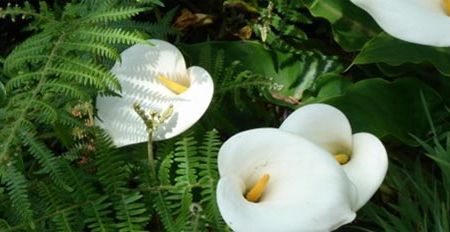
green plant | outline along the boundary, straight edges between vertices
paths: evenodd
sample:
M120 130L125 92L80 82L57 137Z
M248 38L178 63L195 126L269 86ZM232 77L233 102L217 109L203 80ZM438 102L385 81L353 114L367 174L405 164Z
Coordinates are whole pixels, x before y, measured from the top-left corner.
M395 163L391 165L386 185L383 191L389 200L381 205L371 203L364 211L370 219L385 231L450 231L450 225L450 134L448 131L438 135L430 116L428 110L425 110L427 114L427 119L431 126L433 137L428 142L415 137L427 156L418 158L412 162ZM424 103L423 94L422 101Z

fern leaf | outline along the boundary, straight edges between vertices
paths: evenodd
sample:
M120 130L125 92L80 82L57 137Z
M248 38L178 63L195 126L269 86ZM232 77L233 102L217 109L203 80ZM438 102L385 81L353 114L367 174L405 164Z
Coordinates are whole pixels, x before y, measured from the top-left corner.
M88 100L89 96L79 88L73 85L67 84L61 81L56 80L56 81L47 82L42 85L42 91L44 92L48 92L52 91L62 95L63 96L69 96L77 99L84 100ZM11 83L11 80L10 82L7 83Z
M92 77L98 79L103 82L111 89L115 91L121 91L120 85L116 77L108 70L106 70L104 66L96 64L91 60L82 60L78 58L73 57L69 58L58 56L58 61L62 62L59 66L59 68L67 70L79 70L79 72L83 73Z
M67 183L65 179L65 172L63 167L60 163L61 161L56 158L52 151L48 149L45 145L40 142L33 136L29 134L23 134L22 137L24 143L28 148L28 150L42 166L42 170L46 173L49 173L53 181L59 186L63 188L68 191L74 191Z
M112 204L109 199L109 196L105 195L102 196L97 193L97 190L88 179L82 172L76 171L72 168L66 163L62 163L65 165L67 178L68 182L70 179L69 185L73 187L74 191L70 194L76 201L80 202L84 202L82 207L83 211L84 220L83 221L89 229L89 231L104 232L111 231L115 231L114 227L115 227L114 223L110 215L112 213L111 208Z
M156 192L158 193L155 193L154 202L154 206L158 213L161 218L161 220L166 231L171 232L175 232L179 231L174 219L172 217L173 214L170 207L167 203L165 199L166 195L160 192Z
M190 219L193 215L191 211L191 207L193 202L193 195L191 191L191 188L186 187L182 192L182 195L180 195L180 199L176 201L177 204L180 209L175 222L177 226L178 230L186 230L189 226L191 221Z
M64 153L61 157L62 158L66 160L71 161L79 160L89 148L90 145L87 143L77 143L68 151Z
M10 92L14 89L18 88L24 85L30 84L42 77L43 73L41 72L32 72L30 73L26 73L20 74L14 77L8 81L5 87L8 92Z
M43 101L35 99L31 99L30 101L32 104L32 108L36 109L36 110L42 112L38 115L37 115L39 119L43 122L49 123L50 124L56 122L58 119L58 114L55 108L49 104Z
M41 21L49 21L54 19L52 18L47 17L47 15L41 12L42 13L37 13L36 11L31 5L28 1L24 1L23 6L20 6L16 4L13 7L9 2L8 4L6 8L7 9L0 9L0 18L5 18L3 17L9 16L11 17L13 22L15 21L15 17L20 16L24 19L28 17L33 17Z
M161 162L160 166L158 171L159 181L161 185L171 185L171 176L170 174L173 161L173 152L168 153Z
M6 185L7 190L10 196L12 202L12 206L20 217L22 222L28 224L32 228L36 227L33 221L33 212L31 209L31 203L28 195L27 186L27 181L24 175L16 169L13 164L11 164L5 167L0 167L0 174L2 182Z
M201 202L204 207L204 213L206 216L206 220L210 226L214 229L218 231L222 231L226 226L221 216L217 206L216 195L216 188L219 177L217 169L217 157L219 149L221 145L220 138L216 130L212 130L207 132L199 149L201 156L199 170L200 182L202 187L201 194L202 198Z
M110 80L102 80L78 70L69 69L61 67L57 67L59 68L49 68L49 71L60 77L67 79L69 81L74 81L79 83L82 85L88 85L96 87L97 89L104 90L108 89L111 86L118 87L119 84L115 82L117 80L108 81Z
M14 57L5 61L5 72L9 74L15 73L17 71L15 70L19 70L22 68L27 64L29 64L44 63L48 61L48 56L37 54L25 54L18 57Z
M6 231L10 229L11 227L6 220L2 219L0 219L0 231Z
M114 225L112 221L108 216L111 212L110 208L111 204L108 200L108 196L104 196L94 201L89 202L88 206L84 208L85 213L87 217L84 221L87 225L91 232L102 232L115 231Z
M24 42L15 48L11 53L6 59L4 65L6 72L10 73L14 70L18 68L22 65L27 62L34 61L40 61L44 59L43 53L50 48L50 43L53 37L54 36L46 32L42 32L29 38Z
M112 150L113 144L109 137L104 133L96 132L96 154L95 165L97 168L97 175L99 180L103 185L105 187L105 191L114 194L120 190L126 188L127 182L126 180L129 173L124 167L125 163L116 151Z
M127 45L138 43L147 43L146 39L143 39L141 35L135 32L126 31L120 28L110 28L94 27L89 28L85 28L78 30L76 34L73 35L76 37L88 41L105 43L106 44L129 44Z
M121 58L118 52L113 48L109 46L103 44L83 42L67 41L66 42L62 42L63 47L64 50L69 52L72 51L82 51L92 52L97 55L106 57L113 60L117 60Z
M197 151L196 142L194 138L190 135L185 136L179 141L176 144L175 152L174 157L174 161L177 162L178 167L176 171L177 176L175 180L177 186L194 186L197 182L197 174L196 168L198 167L199 159L196 155Z
M66 232L78 231L74 228L80 228L80 224L77 220L77 216L75 212L75 208L69 203L67 201L67 196L60 194L59 188L55 188L46 183L40 182L38 184L38 190L40 197L44 199L47 205L47 211L53 212L57 212L59 213L54 213L51 217L52 222L55 223L56 227L58 231L68 231ZM66 210L73 208L72 210Z
M89 23L90 22L94 23L99 22L105 23L115 21L123 20L128 19L146 10L147 10L147 8L125 7L121 7L119 8L111 9L101 12L96 12L86 17L84 21Z
M170 24L168 25L164 25L160 23L142 22L131 22L123 21L125 22L114 23L113 26L129 30L136 30L143 31L147 33L152 37L157 38L165 38L170 35L178 35L181 33L180 32L173 28Z
M120 221L116 225L120 232L134 232L145 231L144 228L145 224L147 224L150 216L146 215L146 211L145 204L139 201L143 196L139 192L134 192L126 195L121 194L119 203L116 203L115 207L116 211L116 218Z
M225 64L225 56L224 49L223 51L222 49L218 51L216 56L215 59L214 70L213 72L215 77L220 77L223 75ZM210 66L205 66L208 67L212 67Z

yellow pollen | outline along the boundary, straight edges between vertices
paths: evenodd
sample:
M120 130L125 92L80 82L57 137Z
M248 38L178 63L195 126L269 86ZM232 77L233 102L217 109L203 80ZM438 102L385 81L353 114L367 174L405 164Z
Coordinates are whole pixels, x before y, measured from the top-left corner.
M334 155L334 157L338 163L342 165L348 163L349 159L350 161L350 156L346 154L339 153L339 154Z
M447 15L450 15L450 0L443 0L443 4L442 4L445 11Z
M253 202L258 202L260 199L266 187L269 180L269 176L268 174L264 174L256 183L246 194L245 197L248 201Z
M184 92L189 88L178 83L173 81L162 75L159 75L158 79L159 79L162 84L167 88L173 92L178 95Z

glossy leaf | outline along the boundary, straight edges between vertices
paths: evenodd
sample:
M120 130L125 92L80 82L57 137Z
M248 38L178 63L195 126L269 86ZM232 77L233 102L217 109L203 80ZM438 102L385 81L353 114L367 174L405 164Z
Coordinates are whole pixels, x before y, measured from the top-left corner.
M415 63L413 64L425 63L433 65L438 71L445 75L450 76L450 66L448 62L450 61L450 48L440 48L410 43L397 39L385 33L380 33L379 35L367 43L352 63L357 64L384 63L395 66L407 63Z
M379 33L380 29L371 17L365 12L354 5L348 0L304 0L305 4L308 8L313 16L323 18L330 22L333 30L333 34L335 41L339 43L346 51L355 51L361 49L366 42Z
M439 112L444 109L441 98L435 91L425 84L415 79L403 78L393 82L389 82L381 79L369 79L360 81L349 87L343 95L327 99L321 102L333 105L343 111L350 121L354 132L367 132L375 134L378 137L393 137L409 145L417 145L417 141L411 136L423 137L430 131L430 127L426 117L424 107L428 107L435 119ZM420 95L422 92L427 102L427 106L423 106Z

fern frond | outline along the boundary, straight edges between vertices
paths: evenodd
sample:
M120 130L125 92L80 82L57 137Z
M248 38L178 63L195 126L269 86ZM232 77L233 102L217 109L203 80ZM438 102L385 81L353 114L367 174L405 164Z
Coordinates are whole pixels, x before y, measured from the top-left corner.
M83 28L78 30L74 35L74 37L88 41L93 42L99 42L109 44L124 44L147 43L146 39L143 39L141 35L135 32L126 31L120 28L112 28L94 27L89 28Z
M11 227L6 220L2 219L0 219L0 231L5 231L10 229Z
M10 74L21 71L19 69L29 64L36 64L48 62L48 56L44 55L34 54L26 54L18 57L15 57L7 62L5 62L5 72Z
M102 12L95 12L90 15L87 16L84 20L84 22L91 23L99 23L97 22L105 23L122 20L131 18L131 17L135 16L140 13L147 10L147 8L125 7L121 7L119 8L109 9Z
M216 195L216 188L219 177L217 169L217 157L219 149L222 144L218 133L216 130L212 130L207 132L199 149L200 153L200 157L199 174L200 178L199 181L202 187L201 196L201 203L204 207L204 215L206 215L206 220L213 229L217 231L222 231L226 226L221 216L217 206Z
M91 60L83 60L74 57L68 58L61 56L57 56L58 61L61 62L60 67L65 68L63 69L77 70L98 79L102 80L109 85L111 85L110 88L115 91L121 91L120 85L116 77L108 70L104 66L97 64Z
M0 9L0 16L35 15L36 20L30 23L28 29L40 29L37 33L15 48L11 54L1 61L1 81L5 83L8 96L6 103L0 109L0 172L2 186L6 193L0 193L0 217L4 217L7 223L0 225L10 231L24 230L47 231L129 231L144 230L151 215L146 207L143 194L139 192L129 192L133 167L117 152L111 151L112 143L106 137L98 136L95 128L85 125L85 115L78 117L73 106L99 95L121 90L119 83L107 66L119 59L118 45L131 44L144 41L138 32L129 31L113 26L124 22L148 8L138 7L136 2L124 7L116 7L125 4L116 0L97 1L93 0L85 4L74 1L64 7L53 9L42 2L40 10L35 10L27 3L22 7ZM168 196L170 211L178 215L184 215L176 206L176 201L192 202L191 188L186 187L188 197L182 198L182 187ZM72 131L81 128L88 136L80 139L73 139ZM171 168L187 161L169 159L166 170L169 174ZM89 155L86 162L69 163ZM76 146L73 142L79 140L87 146ZM184 223L185 219L177 219L178 224ZM180 225L176 225L175 231L179 231ZM54 7L60 7L62 3L57 3ZM65 154L60 156L56 151ZM187 202L182 209L186 210Z
M35 82L33 81L39 80L42 76L43 73L41 72L33 72L29 73L23 73L16 76L11 79L7 83L5 87L5 89L9 92L10 92L15 89L25 85L33 84Z
M68 52L75 51L87 52L91 52L99 56L100 56L106 57L113 60L117 60L120 59L120 56L116 49L110 46L105 45L96 43L96 44L85 42L67 41L62 43L63 47L62 49Z
M51 217L52 222L56 224L57 231L65 231L69 232L76 231L80 231L81 223L77 221L77 208L73 208L73 210L66 210L71 208L71 203L67 201L70 199L65 195L60 194L59 188L55 188L50 185L46 183L38 182L38 190L40 197L44 199L47 205L47 211L52 212L60 212Z
M180 32L173 28L170 24L168 25L164 25L159 23L143 22L128 22L124 21L126 22L114 23L113 26L116 27L121 28L129 30L136 30L143 31L149 34L151 37L156 38L166 38L169 36L175 35L179 35L181 33Z
M52 40L54 36L50 33L46 32L42 32L29 38L24 42L16 47L9 55L5 60L4 66L6 73L12 73L19 68L24 64L30 62L34 62L41 61L45 60L46 56L42 55L46 50L50 49L51 45L50 45Z
M116 213L116 217L119 221L116 225L118 231L123 232L136 232L145 231L144 226L149 222L149 217L146 212L145 203L139 202L143 196L139 192L134 192L126 195L122 194L120 196L120 201L115 204Z
M179 230L183 230L188 228L190 223L190 219L192 216L192 214L190 210L193 202L193 196L192 189L187 187L185 187L179 196L179 200L175 198L179 209L179 210L174 211L177 213L177 217L175 221L176 225Z
M119 155L118 152L113 150L113 144L110 138L104 133L96 132L96 145L95 143L96 150L95 165L97 168L97 172L96 174L99 180L103 184L105 191L111 194L115 194L121 190L126 188L127 183L126 180L129 173L124 167L125 163Z
M49 174L53 181L59 186L63 188L67 191L74 191L67 183L65 176L65 171L63 167L60 163L61 161L54 155L52 151L47 148L46 146L36 139L33 135L27 134L23 134L22 137L25 146L27 146L29 151L33 156L39 162L42 167L42 171Z
M67 96L78 99L82 100L87 100L89 99L89 95L84 92L79 88L76 86L68 84L62 81L56 80L55 81L47 82L42 85L42 91L45 92L55 92L63 96ZM7 83L11 83L11 80L10 82Z
M68 81L76 82L82 85L92 86L100 90L107 90L111 87L115 89L120 88L120 84L118 83L116 79L109 80L96 78L93 76L83 72L84 71L73 69L69 69L66 67L59 66L61 67L55 67L49 68L49 71L53 73L53 74L57 76L65 79Z
M18 6L20 5L16 4L13 6L9 2L7 5L6 9L4 9L0 8L0 18L4 18L9 15L12 19L14 23L16 17L20 16L24 19L28 17L33 17L39 20L44 20L49 21L54 19L52 18L46 17L46 15L41 13L37 13L36 11L27 0L23 4L23 6Z
M213 67L214 67L213 75L216 77L220 77L223 75L225 64L225 54L224 50L219 50L215 58L215 63ZM206 66L209 67L211 66Z
M12 206L21 219L22 222L27 224L32 228L36 227L33 221L33 213L31 209L31 203L28 195L27 186L27 181L24 175L15 168L13 164L9 163L11 164L5 167L0 167L0 172L1 180L5 185L12 202Z
M171 25L178 11L178 7L174 7L165 13L164 16L159 23L160 24L168 26Z
M35 110L41 113L37 115L36 115L39 120L46 123L51 124L57 121L58 119L58 113L56 109L48 103L45 102L40 100L35 99L31 99L30 102L34 105L30 108L36 109Z
M76 143L70 150L66 152L61 155L61 158L66 160L69 161L73 161L81 159L85 152L88 150L90 145L87 143Z
M188 208L191 206L193 197L191 192L191 188L185 187L179 190L171 191L163 193L159 192L155 193L154 206L160 217L165 230L170 232L174 232L181 231L185 230L187 224L189 220L190 213Z
M111 210L110 206L112 205L108 200L108 196L104 196L94 201L89 202L89 204L84 208L84 212L87 217L84 221L92 232L102 232L115 231L115 226L111 218L107 215L111 214Z
M166 199L168 196L167 192L163 194L162 192L156 192L154 198L154 206L156 210L161 218L162 223L166 231L171 232L175 232L179 231L178 227L173 217L172 207L171 206L167 204Z
M171 185L171 177L170 172L171 174L171 169L173 162L173 152L170 152L170 153L166 155L160 163L159 169L158 172L159 181L161 185Z
M177 186L184 186L182 187L189 186L187 187L194 186L197 182L197 169L199 162L199 157L195 155L197 152L197 144L195 140L191 135L187 135L177 142L174 155L174 160L177 164L177 168L176 172L177 176L175 180Z

